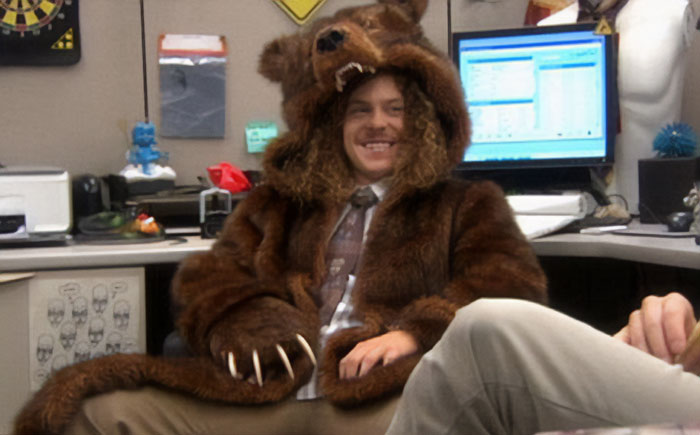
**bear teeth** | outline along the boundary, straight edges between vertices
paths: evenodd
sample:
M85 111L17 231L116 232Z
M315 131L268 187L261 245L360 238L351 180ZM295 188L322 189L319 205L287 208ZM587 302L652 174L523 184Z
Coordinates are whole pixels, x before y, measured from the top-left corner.
M369 66L363 67L362 65L356 62L350 62L338 69L335 73L336 84L336 88L338 92L342 92L344 88L347 83L348 77L353 71L357 71L361 74L365 72L365 70L370 73L374 73L376 68Z

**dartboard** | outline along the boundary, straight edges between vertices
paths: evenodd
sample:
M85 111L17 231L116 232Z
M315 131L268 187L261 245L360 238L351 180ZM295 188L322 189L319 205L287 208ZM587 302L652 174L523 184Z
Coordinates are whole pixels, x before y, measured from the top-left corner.
M80 60L80 42L78 12L78 0L0 0L0 65L59 65L72 64Z

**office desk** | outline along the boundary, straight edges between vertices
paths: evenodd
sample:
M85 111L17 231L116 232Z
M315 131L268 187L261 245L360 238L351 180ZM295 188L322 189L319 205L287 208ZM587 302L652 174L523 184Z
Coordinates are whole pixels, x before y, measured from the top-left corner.
M163 263L177 263L191 253L207 251L214 241L210 239L202 239L196 235L174 240L167 240L151 243L103 245L73 245L57 247L0 249L0 272L7 272L85 268L141 266ZM533 248L539 256L607 258L693 269L700 269L700 246L696 245L692 237L679 238L602 234L598 235L571 233L563 233L542 237L532 241ZM662 229L661 225L640 225L646 229ZM639 227L639 223L630 225Z
M692 237L679 238L600 234L561 233L534 239L532 244L550 280L550 292L553 305L568 313L577 308L572 301L578 301L586 313L596 312L600 304L624 301L637 304L643 294L677 289L688 295L694 303L700 303L700 246L696 245ZM0 284L5 272L24 272L63 271L80 273L91 269L141 267L144 271L149 320L153 320L149 326L148 350L159 351L160 333L152 325L161 324L164 329L171 327L167 312L169 283L177 263L190 254L208 250L214 241L190 235L181 239L122 245L73 245L61 247L41 248L0 249ZM651 226L633 223L629 227L650 230L662 230L662 225ZM600 294L608 295L609 300L600 302ZM618 287L628 289L627 293L619 294ZM620 311L624 313L631 305L621 306ZM586 301L580 301L584 294L590 295ZM597 327L608 329L598 322ZM166 313L159 316L158 309ZM592 318L579 317L587 321Z
M0 272L28 271L84 268L111 267L142 266L159 263L177 263L189 254L208 250L214 240L209 239L202 239L198 236L191 236L180 239L166 240L149 243L123 244L79 244L55 247L0 249Z
M532 241L533 246L538 256L608 258L635 262L693 269L700 269L700 246L696 244L693 237L676 238L664 237L636 236L612 234L589 234L564 233L546 236Z
M696 245L693 237L663 237L637 236L605 233L597 234L559 233L533 240L533 246L548 277L550 301L552 307L608 333L613 333L626 324L630 312L637 308L644 297L651 294L665 294L671 291L677 291L685 295L697 309L700 305L700 246ZM663 231L664 225L642 225L634 221L629 227L634 230Z

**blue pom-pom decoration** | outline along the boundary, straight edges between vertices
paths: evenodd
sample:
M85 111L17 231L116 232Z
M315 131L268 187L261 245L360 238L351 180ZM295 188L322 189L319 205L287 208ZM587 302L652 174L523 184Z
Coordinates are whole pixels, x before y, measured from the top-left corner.
M658 134L653 142L653 149L659 157L689 157L694 155L698 140L698 136L690 125L683 123L671 123L663 128Z

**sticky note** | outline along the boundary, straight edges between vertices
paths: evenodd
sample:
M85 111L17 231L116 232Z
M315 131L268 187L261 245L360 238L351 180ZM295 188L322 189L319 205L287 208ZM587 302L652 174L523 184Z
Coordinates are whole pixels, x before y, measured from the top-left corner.
M259 153L264 151L268 143L273 139L277 137L278 131L277 126L274 122L262 121L255 121L247 124L245 130L247 147L248 153Z

